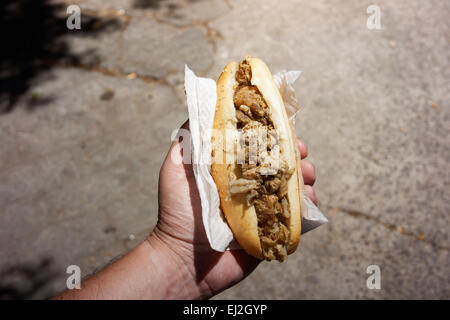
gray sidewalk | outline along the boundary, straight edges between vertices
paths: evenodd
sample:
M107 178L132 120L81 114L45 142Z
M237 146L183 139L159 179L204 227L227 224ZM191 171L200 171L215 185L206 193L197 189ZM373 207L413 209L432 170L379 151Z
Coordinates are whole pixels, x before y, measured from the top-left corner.
M184 63L200 75L216 79L227 62L240 59L248 53L262 58L274 73L283 69L300 69L304 73L295 86L302 108L296 124L297 134L308 143L309 159L317 168L316 189L321 208L330 220L328 224L302 237L298 251L284 263L264 263L248 279L217 296L226 299L357 299L450 298L450 241L449 237L450 185L450 82L450 5L448 1L380 1L382 30L369 30L366 26L368 1L349 1L342 3L323 1L169 1L110 1L78 1L83 18L81 30L56 32L65 26L65 9L70 1L41 1L40 9L53 14L46 17L55 27L49 36L33 44L37 51L28 53L29 69L23 69L15 90L1 90L0 132L0 285L9 276L19 289L17 295L44 298L65 287L66 266L77 263L85 276L137 245L152 230L157 218L157 184L158 172L170 144L170 134L188 118L183 89ZM381 290L368 290L366 269L370 264L381 267ZM24 62L13 56L4 61L7 66L24 68Z

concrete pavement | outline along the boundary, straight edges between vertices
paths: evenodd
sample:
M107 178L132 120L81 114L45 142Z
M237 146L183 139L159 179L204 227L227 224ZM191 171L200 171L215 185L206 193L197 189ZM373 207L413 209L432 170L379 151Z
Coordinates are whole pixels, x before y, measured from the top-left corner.
M138 244L155 225L157 217L157 180L159 169L169 146L171 131L181 125L187 117L183 88L183 69L185 62L198 74L216 79L227 62L240 59L248 53L261 57L274 73L282 69L300 69L304 73L296 84L297 96L303 108L297 120L296 131L308 144L309 158L317 168L316 189L322 209L331 222L302 237L299 249L285 264L264 263L243 282L219 295L223 299L357 299L450 298L450 240L448 236L450 200L450 108L450 54L448 49L450 26L450 4L446 1L378 1L381 11L381 30L369 30L366 26L368 1L349 1L344 4L324 1L290 1L274 2L246 1L80 1L42 1L45 10L54 10L54 16L46 17L58 26L64 22L67 3L79 3L83 17L81 30L56 33L45 42L52 44L44 68L30 57L35 72L21 80L24 89L13 96L1 91L3 102L11 100L11 106L0 117L0 285L16 287L17 295L44 299L65 287L66 266L77 263L86 276ZM381 270L381 290L367 290L366 267L377 264ZM44 286L37 276L27 277L27 267L44 275ZM10 56L7 62L15 66L16 58Z

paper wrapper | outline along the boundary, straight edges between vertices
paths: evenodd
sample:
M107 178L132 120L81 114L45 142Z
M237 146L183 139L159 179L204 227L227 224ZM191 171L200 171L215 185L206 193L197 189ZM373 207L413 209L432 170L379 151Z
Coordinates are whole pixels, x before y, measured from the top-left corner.
M201 201L203 223L207 237L211 246L214 250L222 252L228 249L234 249L239 247L231 231L223 217L220 208L220 201L216 185L210 173L211 153L211 137L217 96L216 91L216 82L211 79L198 77L185 65L185 87L189 117L193 169ZM291 123L292 131L296 115L300 108L295 95L295 91L292 85L300 75L301 71L283 71L273 76L284 102L287 113ZM302 234L307 232L327 222L327 219L320 210L305 194L301 203L309 209L302 213Z

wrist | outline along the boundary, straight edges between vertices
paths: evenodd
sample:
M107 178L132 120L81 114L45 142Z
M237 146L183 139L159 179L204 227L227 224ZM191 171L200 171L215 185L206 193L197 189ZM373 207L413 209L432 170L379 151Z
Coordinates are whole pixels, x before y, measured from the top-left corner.
M151 291L153 299L197 299L201 298L202 294L200 289L196 282L194 263L188 248L178 243L174 243L175 240L165 236L162 232L156 228L150 235L144 243L147 248L151 266L149 270L154 281Z

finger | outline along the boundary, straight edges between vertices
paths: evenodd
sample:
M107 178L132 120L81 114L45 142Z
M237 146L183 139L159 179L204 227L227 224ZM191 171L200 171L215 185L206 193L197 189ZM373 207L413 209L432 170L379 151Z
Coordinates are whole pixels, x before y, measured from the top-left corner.
M314 185L316 178L315 172L315 168L313 164L310 161L306 160L301 160L301 163L300 163L303 179L305 184L308 185Z
M304 189L307 196L312 200L314 204L318 205L318 202L317 197L315 191L315 190L312 186L306 185L305 184L305 189Z
M172 139L172 146L173 146L180 142L184 139L186 135L189 135L190 137L189 119L187 119L182 125L180 128L173 131L172 134L171 141Z
M297 147L299 148L301 156L301 159L303 159L307 157L308 152L306 143L304 141L297 137L296 139L297 143Z
M166 156L164 163L165 165L172 164L179 166L183 164L190 164L191 162L190 154L191 150L190 139L189 123L189 119L187 119L180 128L172 133L172 143Z
M190 129L189 126L189 119L187 119L183 124L181 127L183 129L189 130Z
M229 250L230 253L234 258L241 268L243 272L244 276L246 276L254 270L259 264L262 260L257 259L251 256L242 249L237 249L239 250Z

